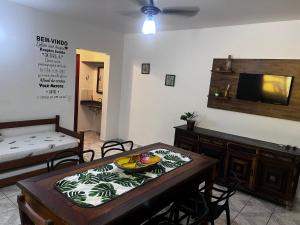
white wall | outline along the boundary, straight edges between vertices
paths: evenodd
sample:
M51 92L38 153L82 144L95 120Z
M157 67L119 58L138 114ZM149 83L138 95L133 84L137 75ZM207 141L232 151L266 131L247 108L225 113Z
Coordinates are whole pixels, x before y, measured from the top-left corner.
M0 122L6 121L43 118L53 116L57 114L61 115L62 125L71 129L73 128L74 95L75 75L75 48L81 48L104 52L111 56L109 88L108 87L107 120L106 138L112 138L118 136L118 124L120 101L121 73L122 67L123 35L119 33L108 31L69 19L62 17L49 15L29 8L5 1L0 0L0 5L0 112ZM36 99L37 93L37 89L35 88L37 76L35 46L35 35L43 35L65 40L69 41L69 49L70 55L65 59L68 69L68 84L66 88L66 92L71 98L67 101L39 101Z
M172 144L174 139L174 126L184 124L179 118L184 111L196 111L200 114L198 126L273 142L300 146L300 123L298 122L253 115L207 108L207 98L210 81L210 70L212 66L213 58L225 58L230 54L237 58L259 58L266 59L271 58L296 59L300 58L300 21L291 21L289 22L282 22L225 27L179 31L161 32L153 36L146 36L139 34L129 34L125 36L124 47L121 107L120 118L120 137L126 139L131 139L137 143L142 145L160 141ZM163 86L166 73L176 74L176 83L174 88ZM143 62L151 62L151 75L140 75L140 67Z

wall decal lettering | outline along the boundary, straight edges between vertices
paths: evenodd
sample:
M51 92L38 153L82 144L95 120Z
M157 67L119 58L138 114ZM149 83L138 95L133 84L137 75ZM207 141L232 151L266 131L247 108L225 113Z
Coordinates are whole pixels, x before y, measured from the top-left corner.
M38 71L37 75L38 81L38 87L40 90L37 99L41 100L54 99L58 99L63 100L65 99L70 100L71 97L66 95L65 90L68 84L67 67L64 57L68 52L68 41L37 35L36 38L36 46L38 49L41 57L37 64Z

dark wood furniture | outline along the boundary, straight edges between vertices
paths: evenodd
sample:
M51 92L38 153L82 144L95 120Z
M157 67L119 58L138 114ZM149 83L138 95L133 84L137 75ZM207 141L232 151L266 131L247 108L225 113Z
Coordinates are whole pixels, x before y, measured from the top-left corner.
M220 160L217 171L219 177L226 177L230 176L230 172L237 174L242 183L240 189L284 205L292 205L296 192L298 183L300 166L300 149L294 148L288 148L284 146L259 140L247 138L197 127L192 131L187 129L186 126L177 126L175 133L175 140L174 145L197 153L202 153Z
M300 90L300 60L292 59L232 59L232 71L227 71L217 70L217 68L224 68L226 64L227 59L214 59L211 74L210 88L208 96L208 100L207 107L214 108L252 114L291 120L300 121L300 114L298 113L300 110L300 92L295 90ZM261 74L269 74L287 76L293 76L294 79L291 91L290 101L288 106L279 105L241 100L236 98L239 76L240 73ZM231 86L227 97L218 97L214 96L214 92L218 90L225 93L228 84Z
M19 212L20 217L21 225L54 225L52 221L50 220L46 220L44 219L39 215L25 202L25 198L23 195L19 195L18 197L17 195L17 200L18 204Z
M51 124L55 125L55 132L61 132L65 134L73 137L79 139L79 143L78 147L70 149L69 150L79 151L83 151L84 139L84 132L78 133L74 132L70 130L60 127L59 122L60 117L58 115L54 118L36 120L20 121L8 122L4 122L0 123L0 130L3 129L24 127L44 125L51 125ZM38 155L29 156L25 158L0 163L0 173L16 169L24 168L30 166L36 165L44 163L46 164L48 159L52 157L57 153L62 151L57 151L59 152L54 152ZM3 187L14 184L18 181L23 179L41 174L47 172L46 165L45 168L25 173L11 177L8 177L4 179L0 179L0 187ZM61 150L64 151L66 150Z
M50 172L54 170L59 169L66 167L66 165L77 165L83 163L85 163L84 156L84 154L91 154L89 162L93 161L94 160L95 152L92 150L79 151L69 150L64 150L66 151L56 153L55 155L47 160L47 166L48 172Z
M129 149L128 147L127 151L131 151L133 148L133 144L135 144L131 141L126 141L122 142L116 141L108 141L104 143L101 148L101 158L105 157L106 154L111 151L125 152L126 151L126 147L125 146L129 144Z
M76 166L52 172L18 182L18 185L21 189L27 203L40 215L53 220L54 224L65 225L102 225L106 224L113 225L119 224L126 225L132 225L139 224L155 214L178 197L188 194L192 189L196 188L201 180L210 183L213 178L214 171L214 167L217 162L215 159L197 154L178 148L160 143L157 143L119 154ZM193 160L189 163L178 168L131 191L124 194L113 200L94 208L82 208L76 205L56 190L54 186L56 181L68 176L110 163L118 157L134 153L142 153L159 148L163 148L189 155Z

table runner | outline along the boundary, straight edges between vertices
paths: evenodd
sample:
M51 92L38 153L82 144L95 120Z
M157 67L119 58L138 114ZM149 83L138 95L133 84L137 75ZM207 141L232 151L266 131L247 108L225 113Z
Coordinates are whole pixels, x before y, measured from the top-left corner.
M158 177L183 165L190 162L192 159L185 155L164 149L156 149L145 154L154 154L161 157L161 162L151 170L138 173L130 173L120 169L112 163L96 168L91 169L81 173L66 177L56 182L55 188L69 199L81 207L89 208L98 206L115 198L144 184L145 183Z

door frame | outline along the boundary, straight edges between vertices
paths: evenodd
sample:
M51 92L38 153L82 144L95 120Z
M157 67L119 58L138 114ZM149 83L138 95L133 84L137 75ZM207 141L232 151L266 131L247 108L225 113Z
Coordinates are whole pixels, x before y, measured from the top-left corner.
M80 71L80 54L76 54L76 64L75 81L75 96L74 113L74 124L73 128L76 133L78 130L78 112L79 90Z
M100 136L101 140L107 140L113 138L110 133L107 132L107 130L110 130L108 125L109 125L108 111L109 105L108 98L109 100L109 88L110 66L110 55L99 51L96 53L100 53L102 55L105 66L104 65L103 84L102 104L101 115L101 125ZM84 58L84 57L80 52L76 52L75 78L75 82L74 113L74 121L73 128L75 132L78 132L78 125L79 107L80 81L80 66L81 62ZM78 49L79 50L87 51L91 51L92 50L88 50Z

